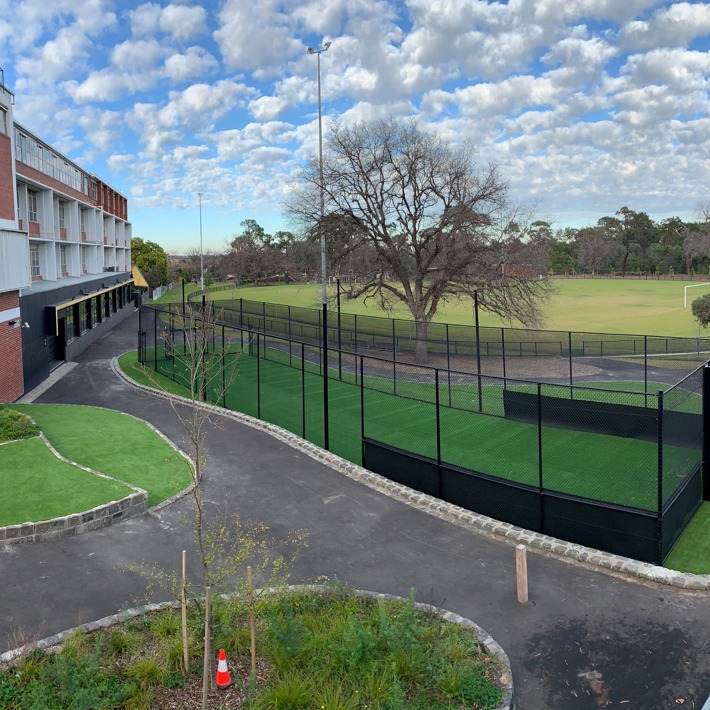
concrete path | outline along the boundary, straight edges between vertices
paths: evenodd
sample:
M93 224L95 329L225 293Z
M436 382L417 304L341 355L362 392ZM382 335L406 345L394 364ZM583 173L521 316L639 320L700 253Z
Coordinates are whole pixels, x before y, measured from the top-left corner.
M293 581L306 581L324 574L362 588L405 596L416 587L419 600L436 604L475 620L503 646L512 660L517 707L522 710L615 707L633 709L701 708L710 693L710 596L692 594L626 580L537 554L528 555L531 602L524 607L515 602L514 547L470 532L406 506L337 473L292 448L255 429L226 419L209 431L206 494L213 510L225 503L244 518L267 523L277 537L298 529L310 532L310 547L299 559ZM112 613L141 601L142 579L119 568L135 562L157 560L178 567L182 548L192 547L183 523L190 504L185 499L164 510L104 530L50 543L0 547L0 652L21 645L23 638L38 638ZM137 319L134 315L87 350L75 367L36 401L98 405L145 418L180 445L185 435L166 401L138 392L118 379L109 368L112 356L135 347Z

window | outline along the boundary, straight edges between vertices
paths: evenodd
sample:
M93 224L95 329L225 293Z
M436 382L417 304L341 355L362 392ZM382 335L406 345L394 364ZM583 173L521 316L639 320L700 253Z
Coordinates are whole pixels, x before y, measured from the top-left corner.
M65 213L65 202L59 202L58 205L59 220L59 224L60 228L66 228Z
M98 324L97 316L97 310L98 312L97 306L98 298L90 298L90 314L91 326L94 327Z
M65 329L67 343L77 337L77 329L76 306L68 306L65 311L66 324Z
M40 264L39 245L35 244L30 244L30 256L31 272L31 276L41 276L40 268Z
M67 268L67 263L66 246L62 245L60 247L60 270L62 274L69 272Z
M92 199L96 201L97 199L97 183L95 182L91 182L91 188L90 195Z
M89 329L89 325L87 319L87 315L88 309L86 301L83 301L78 304L79 320L79 330L82 334Z
M87 229L86 228L86 210L81 209L83 210L80 210L80 231L84 233L86 233Z
M38 223L37 202L37 192L28 189L27 193L28 211L28 221Z
M81 250L81 265L82 273L86 273L87 271L86 256L86 249L82 247Z
M0 106L0 132L8 136L8 112L4 107Z

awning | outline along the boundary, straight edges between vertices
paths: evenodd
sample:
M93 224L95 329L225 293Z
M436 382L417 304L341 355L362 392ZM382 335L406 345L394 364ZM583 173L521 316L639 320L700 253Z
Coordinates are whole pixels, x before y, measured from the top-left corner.
M131 270L133 279L135 286L142 288L149 288L149 285L140 270L136 265L132 265Z
M88 294L82 294L72 299L47 306L48 314L51 320L54 324L54 335L59 335L59 327L58 323L60 314L60 311L64 310L68 307L79 303L88 301L95 297L121 289L127 285L134 283L134 279L129 279L118 283L109 287L101 288ZM45 321L47 324L51 321Z

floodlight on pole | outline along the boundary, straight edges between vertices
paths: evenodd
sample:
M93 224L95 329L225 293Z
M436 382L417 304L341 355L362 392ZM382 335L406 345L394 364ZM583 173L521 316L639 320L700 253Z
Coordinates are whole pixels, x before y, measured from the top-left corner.
M321 262L322 329L322 340L324 387L324 449L329 450L328 386L328 348L327 289L327 276L325 235L323 231L324 209L323 160L322 121L321 82L320 55L329 49L331 42L327 42L319 49L309 47L307 51L309 55L317 54L317 82L319 150L320 214L319 227Z
M199 218L200 240L200 283L201 289L204 289L204 273L203 250L203 242L202 219L202 192L198 192L199 206Z

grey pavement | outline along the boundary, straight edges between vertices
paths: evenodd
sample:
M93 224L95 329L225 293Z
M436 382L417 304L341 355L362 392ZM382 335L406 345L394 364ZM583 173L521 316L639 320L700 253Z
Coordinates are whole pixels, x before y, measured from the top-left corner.
M226 418L209 431L205 489L212 511L225 505L244 519L266 523L277 537L299 529L309 532L309 547L299 558L292 581L309 581L326 574L360 588L406 596L413 587L419 600L442 606L477 622L501 644L511 658L517 709L529 710L613 707L632 709L701 708L710 693L710 596L640 583L539 554L529 553L530 602L523 607L516 602L514 546L470 531L413 508L342 475L262 431ZM182 548L192 548L184 520L191 507L184 498L171 506L105 529L62 540L0 547L0 652L18 646L22 638L40 638L143 602L143 581L122 569L134 562L158 560L178 567ZM139 392L116 377L110 366L112 357L136 346L137 317L131 317L89 348L70 371L35 401L96 405L127 412L150 422L180 446L185 434L167 401Z

